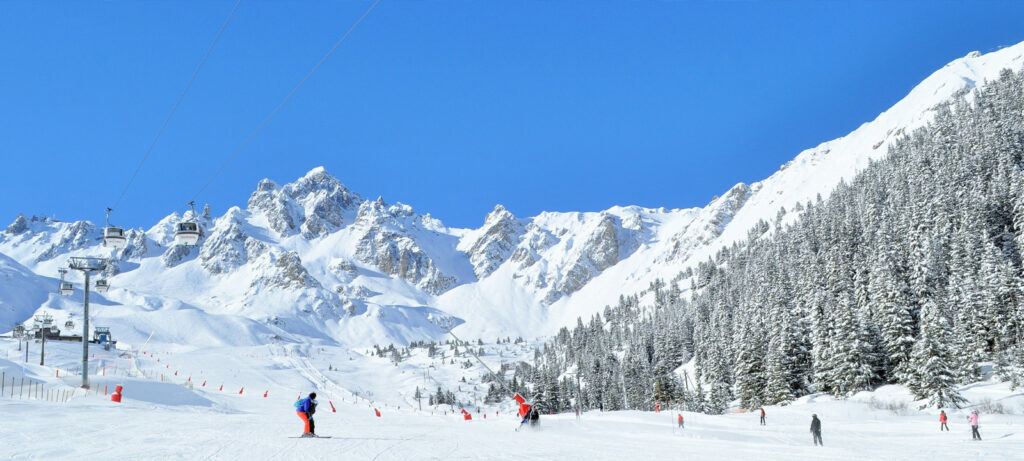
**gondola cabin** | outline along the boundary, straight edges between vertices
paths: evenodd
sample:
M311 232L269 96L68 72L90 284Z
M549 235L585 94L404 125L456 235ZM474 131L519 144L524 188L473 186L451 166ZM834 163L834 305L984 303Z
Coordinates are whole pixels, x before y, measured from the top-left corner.
M107 247L111 247L116 249L125 247L127 244L127 240L124 234L124 228L109 226L104 228L103 246Z
M178 223L177 230L174 235L176 244L193 246L197 244L200 237L200 233L198 225L196 222L183 222Z
M106 293L109 289L109 284L107 280L103 279L98 279L95 283L94 290L100 293Z
M59 287L59 294L67 296L73 294L74 290L72 283L70 282L61 281Z

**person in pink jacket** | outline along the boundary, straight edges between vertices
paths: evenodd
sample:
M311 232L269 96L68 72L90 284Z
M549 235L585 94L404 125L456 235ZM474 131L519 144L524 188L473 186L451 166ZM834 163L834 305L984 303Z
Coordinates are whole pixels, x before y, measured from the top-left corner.
M977 410L974 410L968 418L967 418L971 426L972 432L972 436L973 440L982 440L979 431L979 416Z

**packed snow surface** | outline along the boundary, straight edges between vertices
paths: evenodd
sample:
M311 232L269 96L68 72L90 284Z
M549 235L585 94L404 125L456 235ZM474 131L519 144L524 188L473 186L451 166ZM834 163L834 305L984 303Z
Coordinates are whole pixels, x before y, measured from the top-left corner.
M467 408L474 418L466 422L456 407L417 405L410 389L417 385L429 394L441 380L448 389L460 374L479 377L479 367L468 372L459 365L447 367L418 355L398 364L338 348L300 348L282 345L169 352L162 346L131 359L120 351L97 350L89 368L105 369L106 376L91 376L93 393L73 389L80 376L64 376L80 357L80 343L49 343L47 360L55 366L24 365L15 341L0 339L0 367L6 380L0 411L11 424L0 425L0 444L9 459L303 459L404 460L445 459L577 459L600 460L647 459L835 459L840 460L1019 459L1024 445L1024 394L1010 392L1005 384L985 382L961 389L975 404L990 399L1012 415L981 413L982 442L972 441L965 416L969 410L949 410L950 432L940 432L937 411L917 411L904 387L889 386L842 401L819 395L806 396L787 406L766 407L768 425L760 426L756 412L711 416L683 411L685 429L676 426L677 411L634 411L567 413L542 416L539 428L522 427L507 403ZM316 432L332 439L292 439L303 430L292 406L298 396L317 391ZM43 383L41 392L77 392L67 403L30 399L9 386L12 378L18 383L23 376ZM809 426L811 413L822 420L824 447L813 447ZM530 347L487 344L488 352L508 351L511 359ZM123 402L114 404L102 392L124 384ZM489 353L485 359L493 365L501 359Z

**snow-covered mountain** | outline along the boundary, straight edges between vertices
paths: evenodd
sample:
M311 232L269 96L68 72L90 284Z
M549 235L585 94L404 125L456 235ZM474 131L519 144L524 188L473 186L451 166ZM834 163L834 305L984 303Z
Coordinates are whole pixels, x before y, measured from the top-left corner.
M233 207L216 217L208 206L197 216L171 214L148 229L127 229L129 245L116 251L101 246L102 227L84 221L66 222L20 216L0 235L0 274L17 281L0 288L0 330L8 330L43 305L59 309L64 302L46 294L56 288L53 278L70 256L92 255L109 257L113 262L104 274L114 288L100 299L142 318L146 313L171 311L204 325L229 324L237 336L231 343L258 342L266 336L309 338L355 345L441 337L445 333L438 325L457 325L465 337L534 336L548 334L602 309L622 295L642 290L656 278L668 279L749 233L756 226L773 228L795 217L797 204L826 195L839 182L886 154L891 141L929 122L937 105L996 78L1003 68L1019 70L1024 62L1024 43L984 55L972 53L933 73L896 105L848 135L804 151L769 178L753 184L738 184L702 208L680 209L617 207L598 212L543 213L534 217L517 217L498 204L477 229L448 228L440 220L402 204L364 198L319 166L289 185L260 180L244 208ZM174 226L183 219L196 219L205 233L196 248L174 244Z

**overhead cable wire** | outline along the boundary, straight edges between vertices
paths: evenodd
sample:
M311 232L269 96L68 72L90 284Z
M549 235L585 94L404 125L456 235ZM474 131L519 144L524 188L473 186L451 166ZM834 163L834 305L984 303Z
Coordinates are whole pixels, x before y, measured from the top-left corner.
M189 201L195 201L198 197L240 153L294 95L311 77L333 53L352 33L377 6L383 0L376 0L363 14L314 66L304 77L287 95L261 122L257 127L234 151L228 158L213 174L192 197Z
M194 72L173 106L154 138L151 142L127 183L122 190L111 210L116 209L152 152L180 105L186 95L195 81L197 77L222 35L243 0L237 0L229 15L220 28Z

